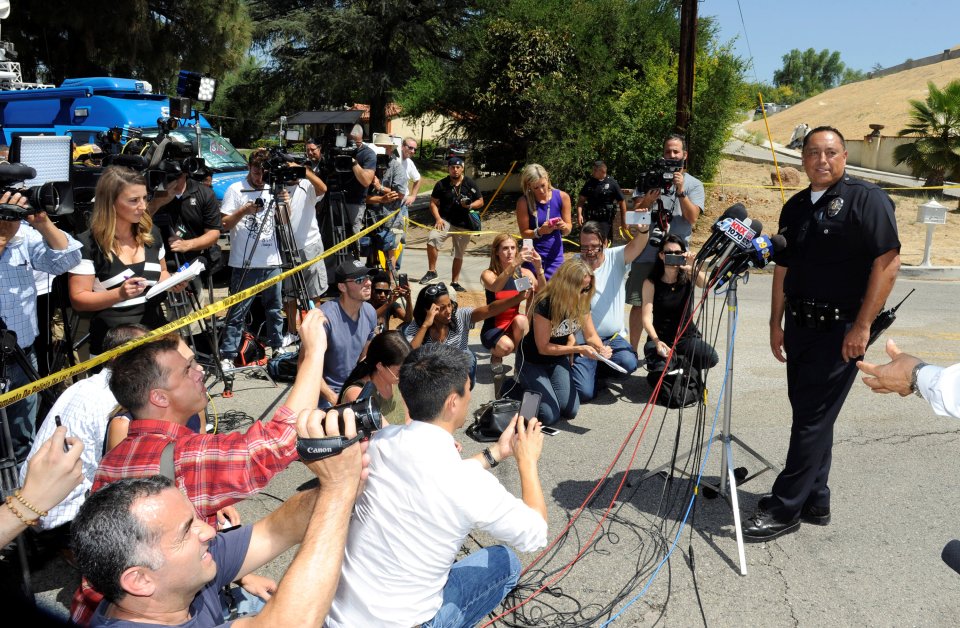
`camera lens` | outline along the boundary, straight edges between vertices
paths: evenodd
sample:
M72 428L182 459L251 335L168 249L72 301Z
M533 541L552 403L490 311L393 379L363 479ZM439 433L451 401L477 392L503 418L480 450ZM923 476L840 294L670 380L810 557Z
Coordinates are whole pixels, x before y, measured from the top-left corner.
M348 409L354 410L357 435L368 436L379 429L382 421L382 416L379 404L372 396L352 402L338 405L329 409L328 412L335 410L338 412L338 417L340 434L344 434L345 430L344 417L344 411Z

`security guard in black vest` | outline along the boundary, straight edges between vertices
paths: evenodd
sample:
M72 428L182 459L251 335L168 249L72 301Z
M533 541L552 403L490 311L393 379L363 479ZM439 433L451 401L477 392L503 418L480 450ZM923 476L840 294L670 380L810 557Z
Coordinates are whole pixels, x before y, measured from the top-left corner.
M783 207L778 228L788 245L776 258L771 302L770 337L772 354L787 365L788 394L792 408L792 428L786 462L769 495L761 498L757 511L742 530L746 540L767 541L797 529L802 521L826 526L830 519L830 490L828 485L834 424L857 374L856 360L866 352L870 327L893 287L900 264L898 235L893 202L879 187L845 174L847 152L842 134L832 127L817 127L804 138L801 158L811 186L795 195Z
M213 189L182 174L166 185L166 190L155 194L148 208L153 217L154 224L160 229L163 238L167 261L171 271L176 271L178 266L192 261L202 255L206 269L205 275L218 269L222 254L217 244L221 227L219 205Z

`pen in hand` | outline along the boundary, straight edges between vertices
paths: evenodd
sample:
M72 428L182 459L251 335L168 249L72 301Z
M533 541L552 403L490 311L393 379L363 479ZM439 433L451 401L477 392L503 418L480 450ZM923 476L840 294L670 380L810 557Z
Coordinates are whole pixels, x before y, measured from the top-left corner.
M60 415L55 415L55 423L57 427L61 427L62 423ZM64 453L68 453L70 448L66 441L64 441L63 448Z

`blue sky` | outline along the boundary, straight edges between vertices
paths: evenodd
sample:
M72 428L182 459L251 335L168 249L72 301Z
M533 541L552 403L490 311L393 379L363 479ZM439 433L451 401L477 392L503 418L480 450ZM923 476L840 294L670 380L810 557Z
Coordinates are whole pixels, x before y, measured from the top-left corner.
M717 16L719 24L721 41L728 41L736 37L735 50L743 59L749 59L751 50L754 65L746 71L745 79L772 83L773 72L782 66L782 56L794 48L804 50L808 48L838 50L844 63L851 68L868 71L877 63L887 67L900 63L909 58L918 59L960 45L960 2L953 0L809 0L802 2L755 0L700 0L698 16Z

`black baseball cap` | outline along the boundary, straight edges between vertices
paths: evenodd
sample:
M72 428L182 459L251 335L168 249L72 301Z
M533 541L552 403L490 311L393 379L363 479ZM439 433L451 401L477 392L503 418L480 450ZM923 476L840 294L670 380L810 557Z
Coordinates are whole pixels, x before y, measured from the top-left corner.
M462 157L458 156L453 156L448 159L448 166L451 165L463 165L464 161Z
M335 270L335 279L338 284L353 279L374 274L374 270L369 268L364 264L358 260L348 260L341 263Z

